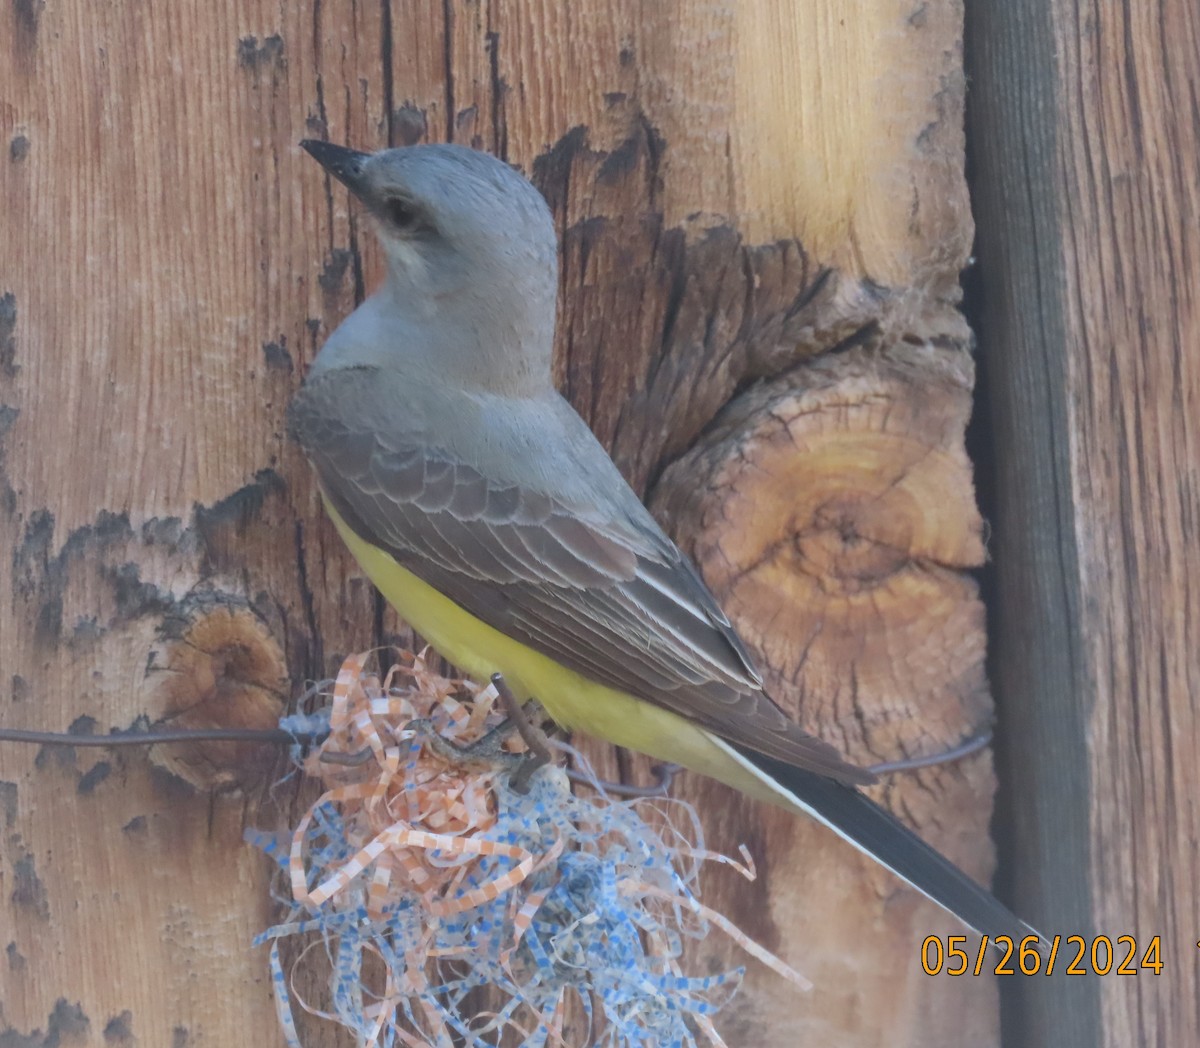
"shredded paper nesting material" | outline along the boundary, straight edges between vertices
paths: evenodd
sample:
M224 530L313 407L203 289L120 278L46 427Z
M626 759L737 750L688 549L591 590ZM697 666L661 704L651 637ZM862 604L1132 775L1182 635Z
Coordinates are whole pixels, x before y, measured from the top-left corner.
M744 969L699 978L681 973L683 942L718 926L752 954L804 989L808 982L697 900L698 867L705 861L727 862L752 879L752 868L704 850L694 811L681 801L609 799L600 790L576 797L562 768L547 765L533 776L525 795L512 790L502 761L461 760L433 735L462 747L476 741L500 720L495 691L439 676L410 654L382 680L366 671L366 654L344 661L327 711L286 719L284 727L299 732L328 726L327 740L299 760L303 771L326 788L290 835L246 834L281 867L279 898L289 909L285 919L254 940L270 944L269 960L279 1016L289 1048L299 1048L295 1007L343 1024L362 1046L493 1046L507 1031L523 1045L681 1046L722 1045L711 1018L737 989ZM305 986L329 982L327 1008L319 1009L296 990L302 975ZM486 987L493 1011L479 1014L479 992ZM297 936L285 966L280 943Z

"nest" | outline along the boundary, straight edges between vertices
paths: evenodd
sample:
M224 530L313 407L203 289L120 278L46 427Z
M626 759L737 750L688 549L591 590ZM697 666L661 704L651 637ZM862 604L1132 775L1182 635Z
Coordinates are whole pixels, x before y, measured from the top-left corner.
M698 870L705 861L725 862L753 879L752 867L704 850L695 812L683 801L611 799L599 788L576 796L562 766L539 768L522 794L509 783L521 740L508 741L489 758L462 753L499 723L495 690L433 674L420 656L408 655L382 679L366 670L367 655L349 657L337 677L331 707L318 714L283 721L293 732L328 726L324 743L297 759L303 772L325 788L292 832L280 835L247 833L280 867L275 897L289 909L285 918L254 941L268 944L278 1014L289 1048L300 1047L295 1007L345 1025L361 1046L491 1046L514 1041L526 1045L682 1046L723 1045L711 1019L740 986L743 968L700 978L682 971L683 944L717 926L803 989L810 984L698 901ZM317 965L325 966L330 1001L320 1009L296 991L298 973L310 978ZM286 971L279 946L292 936L307 940ZM496 1007L481 1015L477 1004L485 987Z

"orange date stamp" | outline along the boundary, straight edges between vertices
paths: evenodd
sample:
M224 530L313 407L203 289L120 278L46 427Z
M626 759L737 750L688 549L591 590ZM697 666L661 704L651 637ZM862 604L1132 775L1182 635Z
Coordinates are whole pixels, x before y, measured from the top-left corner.
M1049 976L1058 971L1068 975L1134 975L1148 973L1161 976L1163 969L1161 937L1155 934L1143 946L1134 936L1120 935L1115 940L1107 936L1056 935L1047 941L1032 934L1017 940L1005 935L993 937L982 935L974 949L968 949L969 936L955 935L943 937L931 935L925 938L921 947L921 966L926 975L979 976L984 974L1036 976L1040 974Z

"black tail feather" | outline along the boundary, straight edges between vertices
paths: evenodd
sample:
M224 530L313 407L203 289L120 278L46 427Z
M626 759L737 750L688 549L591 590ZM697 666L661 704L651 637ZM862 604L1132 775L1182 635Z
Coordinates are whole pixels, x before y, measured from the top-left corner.
M990 936L1007 935L1015 942L1038 933L974 880L890 814L853 787L748 751L738 751L742 757L767 775L802 808L927 897L940 905L976 932Z

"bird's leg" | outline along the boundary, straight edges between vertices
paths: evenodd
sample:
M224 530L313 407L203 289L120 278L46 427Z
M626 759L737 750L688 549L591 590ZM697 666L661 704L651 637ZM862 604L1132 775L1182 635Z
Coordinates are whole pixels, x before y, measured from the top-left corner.
M530 778L534 772L552 759L545 733L531 721L530 716L538 718L543 711L538 703L532 699L523 709L500 673L492 677L506 718L472 743L460 745L441 735L431 720L424 718L411 721L407 727L421 736L432 751L455 765L476 764L514 769L511 780L514 789L521 793L527 792ZM355 753L326 752L321 755L322 762L348 766L358 766L368 762L374 753L369 746ZM517 731L527 745L527 753L511 753L503 749L503 743Z
M528 719L524 709L513 694L500 672L491 675L491 682L496 689L507 716L507 722L514 724L529 750L511 778L511 786L518 793L528 793L530 778L538 769L551 761L552 757L546 735ZM536 703L531 702L530 706L540 709Z
M491 678L506 714L506 719L494 731L504 730L509 735L515 726L529 749L511 781L514 790L523 794L527 792L530 778L538 769L553 759L548 745L546 733L532 722L526 710L535 710L534 716L544 712L535 699L522 707L500 673L494 673ZM654 766L654 771L659 780L655 786L639 787L600 780L598 784L603 791L613 795L634 798L651 798L667 795L674 776L682 766L664 762ZM568 770L568 778L580 784L597 785L595 781L586 776Z

